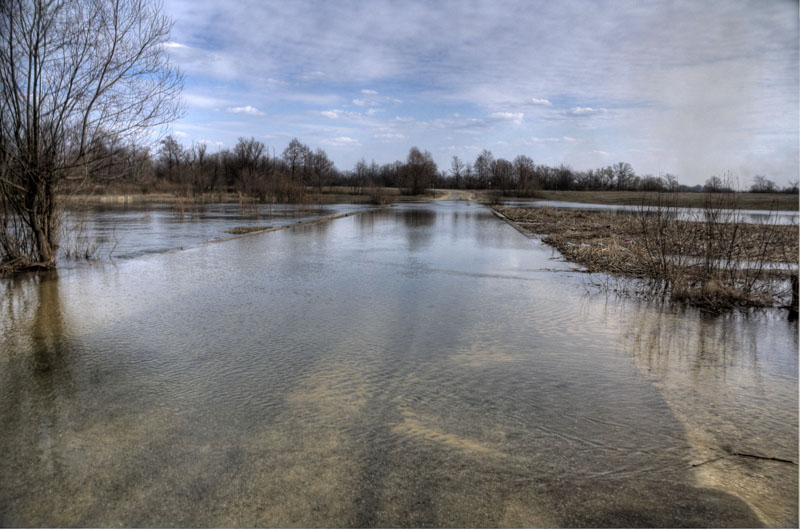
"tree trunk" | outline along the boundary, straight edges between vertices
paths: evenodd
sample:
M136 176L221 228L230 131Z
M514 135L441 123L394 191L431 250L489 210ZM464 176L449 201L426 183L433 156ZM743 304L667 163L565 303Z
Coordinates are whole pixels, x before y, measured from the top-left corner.
M34 239L35 255L35 263L30 263L35 268L52 268L56 267L57 247L55 224L55 214L53 190L46 177L35 175L30 179L37 184L30 186L28 193L27 202L29 210L29 225Z

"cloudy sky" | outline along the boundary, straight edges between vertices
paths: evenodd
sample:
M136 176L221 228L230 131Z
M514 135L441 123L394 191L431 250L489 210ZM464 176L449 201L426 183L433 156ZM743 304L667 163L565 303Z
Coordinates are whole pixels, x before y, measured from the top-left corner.
M239 136L254 136L280 153L294 136L310 146L324 148L340 169L350 169L360 157L382 163L404 158L412 145L429 150L441 168L447 168L453 154L471 162L483 147L506 159L526 153L538 163L569 164L579 170L628 160L639 174L674 172L683 184L701 183L710 175L731 171L747 186L753 173L764 174L783 185L798 175L798 4L793 1L561 1L413 2L408 0L349 2L166 0L165 9L176 23L167 49L186 76L186 115L172 129L186 146L197 140L231 148Z

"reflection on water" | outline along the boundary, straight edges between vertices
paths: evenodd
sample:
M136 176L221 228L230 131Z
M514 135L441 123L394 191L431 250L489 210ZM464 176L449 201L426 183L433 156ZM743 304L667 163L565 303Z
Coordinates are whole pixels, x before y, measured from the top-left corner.
M74 268L53 276L19 278L0 285L0 452L0 524L7 526L745 526L797 525L796 465L731 455L745 453L793 460L797 452L797 328L778 311L716 318L586 294L579 274L479 206L467 202L399 206L316 225L306 225L174 253L142 256L107 268Z
M74 207L66 212L64 237L66 245L62 245L62 254L68 249L76 248L81 255L87 247L94 250L95 257L101 260L116 259L127 259L148 254L183 248L229 237L228 230L243 226L283 226L315 218L363 210L370 206L357 204L317 205L211 203L190 203L185 205L165 204L107 204L84 207ZM64 255L61 264L72 265Z
M630 314L615 316L627 322L626 345L637 365L660 390L676 416L685 427L692 449L698 479L703 484L732 492L746 500L763 519L776 526L796 518L797 505L775 503L774 499L790 499L797 496L797 467L785 461L797 462L797 436L798 414L797 383L798 357L784 352L798 352L797 325L784 326L783 315L770 312L736 313L715 317L700 314L688 321L685 314L676 314L636 305Z

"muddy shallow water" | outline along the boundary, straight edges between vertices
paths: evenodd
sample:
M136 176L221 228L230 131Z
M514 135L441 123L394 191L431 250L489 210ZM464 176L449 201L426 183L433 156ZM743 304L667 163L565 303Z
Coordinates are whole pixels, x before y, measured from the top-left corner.
M536 526L797 526L798 379L797 325L779 310L715 317L586 292L584 278L537 241L525 238L481 205L463 203L405 204L337 220L163 254L145 255L109 264L71 268L50 276L24 277L0 283L0 524L7 526L444 526L449 527Z

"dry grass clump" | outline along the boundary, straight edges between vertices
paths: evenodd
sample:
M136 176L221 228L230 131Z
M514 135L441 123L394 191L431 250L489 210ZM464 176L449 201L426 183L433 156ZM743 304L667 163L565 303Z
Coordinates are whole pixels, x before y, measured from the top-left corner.
M271 225L263 226L258 225L254 226L245 226L235 227L230 229L225 232L227 233L237 235L245 234L267 230L273 227Z
M540 208L517 208L497 207L498 211L530 232L541 235L543 241L559 250L567 260L582 264L589 272L608 272L622 274L643 275L645 271L639 264L634 254L640 252L635 240L639 231L638 225L632 217L621 216L609 213L567 210L558 210L547 206Z
M724 309L740 305L759 306L770 305L792 293L787 285L790 274L798 274L785 268L776 268L771 264L798 264L798 230L796 226L779 225L768 222L761 224L746 223L736 209L734 193L710 195L704 208L689 219L680 219L674 198L659 196L648 199L656 207L642 208L632 216L590 211L556 210L552 208L496 208L499 212L529 231L542 236L542 241L557 248L567 260L581 264L590 272L612 273L650 280L650 292L671 295L672 299L711 309Z

